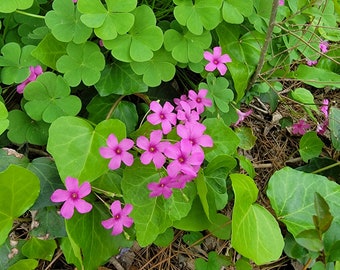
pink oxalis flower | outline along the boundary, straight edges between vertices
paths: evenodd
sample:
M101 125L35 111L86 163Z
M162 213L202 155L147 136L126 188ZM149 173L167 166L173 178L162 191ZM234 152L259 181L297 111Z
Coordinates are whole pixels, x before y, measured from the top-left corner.
M154 101L153 100L150 104L150 110L155 112L147 116L147 121L154 125L161 124L163 133L168 134L171 130L172 125L176 125L177 119L176 120L176 115L177 114L173 113L174 108L169 102L165 102L164 106L162 107L158 102Z
M131 227L133 223L133 219L127 216L131 213L132 209L133 211L133 206L130 204L126 204L123 208L122 210L121 205L121 203L118 199L111 204L110 208L113 217L103 221L101 223L104 228L109 229L113 228L112 233L112 235L118 235L123 232L123 227L127 227L127 228Z
M279 6L283 6L285 3L285 1L283 0L279 0Z
M117 138L114 134L110 134L107 139L107 143L108 147L102 147L99 149L100 153L101 156L107 159L111 159L108 166L111 170L114 170L120 167L122 161L126 166L130 166L134 163L133 162L134 159L132 154L128 152L127 151L133 147L134 143L131 139L126 139L128 138L123 139L119 143Z
M137 146L146 151L141 155L140 159L143 165L144 164L149 164L152 160L154 164L155 164L156 168L161 168L164 164L166 160L164 155L163 154L164 151L166 147L170 145L170 143L168 142L161 142L162 138L163 135L161 130L155 130L150 133L150 140L149 140L144 136L142 136L138 137L136 142Z
M317 64L319 62L316 60L311 60L307 59L306 62L307 65L309 66L313 66Z
M222 56L222 48L220 47L214 47L213 49L213 53L206 51L204 53L204 58L210 62L205 66L205 70L211 72L215 70L215 69L219 69L218 70L222 76L226 73L227 69L225 63L229 62L233 62L228 54L223 54Z
M193 109L197 109L195 110L200 114L204 111L205 107L209 107L212 106L212 102L210 99L206 98L208 91L207 89L200 89L198 93L192 90L189 90L188 94L189 100L190 98L189 103Z
M171 185L172 177L168 176L161 178L159 182L152 182L147 185L148 189L152 192L149 195L149 197L157 197L163 195L164 198L167 199L170 197L171 197L172 193Z
M236 111L238 115L238 119L236 123L235 122L234 126L238 126L240 123L244 121L246 117L250 116L253 111L251 109L245 112L243 112L238 109Z
M182 101L180 103L182 109L177 111L177 119L183 122L184 123L188 123L197 122L199 119L199 113L196 111L191 109L191 107L188 102Z
M320 110L324 115L325 120L322 123L317 125L316 132L321 135L323 135L327 130L329 123L329 111L328 113L329 107L329 101L328 99L324 99L321 108L320 106Z
M91 187L89 182L85 182L80 185L77 178L67 177L65 181L66 190L58 189L54 191L50 198L52 202L65 202L61 208L60 213L64 218L69 219L73 216L74 212L74 207L80 213L85 213L90 212L92 208L91 204L82 199L86 196L91 193Z
M319 48L322 53L327 53L329 48L329 43L327 41L323 41L319 43Z
M292 125L292 133L296 135L304 135L309 128L310 128L310 124L308 124L305 120L301 119L298 122Z
M22 83L17 86L17 91L19 94L23 94L25 88L27 84L31 82L36 80L39 75L43 73L42 67L39 65L35 67L34 66L30 66L29 69L30 73L29 77L22 82Z

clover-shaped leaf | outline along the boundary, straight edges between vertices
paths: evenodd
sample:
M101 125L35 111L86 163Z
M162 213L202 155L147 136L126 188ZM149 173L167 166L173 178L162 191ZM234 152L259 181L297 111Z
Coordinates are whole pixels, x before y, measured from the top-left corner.
M41 121L42 120L48 123L51 123L59 117L68 115L75 116L81 110L81 102L79 98L70 94L70 89L67 83L62 77L50 72L46 72L38 77L36 81L29 83L26 87L24 93L24 97L28 102L24 106L27 113L31 118L37 121Z
M104 70L105 64L105 59L99 48L95 43L91 42L85 42L87 43L79 44L69 43L66 50L68 55L65 55L59 58L56 64L58 71L65 73L64 77L70 86L75 86L79 85L81 81L87 86L93 85L99 81L100 77L100 71Z
M154 53L154 57L150 61L144 62L131 62L131 66L134 72L139 75L143 75L143 82L149 86L154 87L160 85L162 81L166 82L171 80L174 76L176 71L175 67L176 61L172 57L170 53L166 51L162 47L162 49Z
M17 144L22 144L26 142L37 145L46 145L48 136L48 130L50 125L42 121L35 121L30 118L25 112L18 110L13 110L9 112L8 120L9 118L9 124L8 131L7 135L10 141Z
M229 23L240 24L244 21L244 17L250 16L253 12L253 0L241 0L243 1L237 0L224 0L222 10L222 15L224 20Z
M200 35L195 35L183 27L180 27L176 21L172 25L172 29L167 30L164 35L164 46L167 51L171 51L173 58L179 62L184 63L192 62L193 63L197 63L201 61L203 57L204 50L210 46L212 40L211 35L209 31L205 31Z
M196 35L200 35L203 33L203 29L210 30L214 29L221 21L221 14L220 9L222 4L222 0L212 0L208 1L204 0L194 0L194 4L192 0L174 0L174 3L177 5L174 10L174 15L177 21L182 25L188 27L189 31Z
M11 13L18 9L24 10L30 8L33 4L34 0L13 0L7 1L4 0L0 1L0 12L3 13Z
M156 19L154 14L151 8L145 5L142 5L135 9L133 13L135 16L135 21L133 26L127 34L119 36L116 39L104 42L105 47L112 50L111 52L114 57L121 61L128 62L136 61L138 62L142 62L150 60L153 56L153 51L159 50L163 43L163 33L161 29L156 24Z
M92 29L83 24L80 19L80 12L76 8L73 2L68 0L55 0L53 3L53 10L46 13L45 19L46 25L52 30L52 34L60 41L64 42L68 42L72 41L77 44L85 42L90 36L92 32Z
M2 102L0 102L0 135L6 130L9 124L9 120L7 119L8 115L8 112L4 103Z
M134 16L130 12L134 10L137 4L137 0L105 0L107 5L105 7L100 0L79 0L77 5L79 10L84 15L81 15L81 21L87 26L93 28L96 35L100 38L104 40L108 40L115 39L118 34L122 35L128 32L131 28L134 23Z
M1 81L5 84L9 85L15 83L20 83L26 79L29 75L29 66L34 66L39 64L39 61L34 58L31 53L35 46L30 45L24 46L22 49L19 44L12 42L6 44L2 47L1 52L2 56L0 56L0 66L2 66L1 75Z

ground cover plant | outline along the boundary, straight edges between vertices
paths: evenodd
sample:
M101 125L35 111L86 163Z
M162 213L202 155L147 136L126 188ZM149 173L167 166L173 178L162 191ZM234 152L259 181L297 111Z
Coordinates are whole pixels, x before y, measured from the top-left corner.
M255 268L340 269L340 111L337 107L340 100L340 2L336 0L242 0L139 0L0 0L0 77L1 89L0 112L0 269L250 269Z

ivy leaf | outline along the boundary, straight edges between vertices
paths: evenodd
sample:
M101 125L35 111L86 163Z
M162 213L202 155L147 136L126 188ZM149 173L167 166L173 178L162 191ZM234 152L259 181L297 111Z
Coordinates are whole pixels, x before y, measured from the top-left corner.
M102 158L99 152L99 148L106 145L106 138L112 133L116 135L119 141L126 136L125 126L121 121L112 119L103 121L96 126L95 129L85 120L80 118L69 116L65 116L59 118L53 122L49 130L49 136L47 146L47 150L54 157L62 182L68 176L76 177L81 181L92 181L99 177L107 171L109 160Z
M260 205L255 203L258 195L258 190L253 180L248 176L240 174L231 174L230 176L235 196L235 200L232 219L232 227L233 229L231 242L236 251L237 251L244 256L251 259L258 265L264 264L277 259L281 256L283 250L284 244L283 238L278 224L274 217L270 213L270 212Z
M310 131L303 135L299 143L299 152L303 161L306 162L311 159L319 156L321 152L324 145L322 141L314 131Z
M1 48L0 65L3 67L1 71L1 81L5 84L9 85L15 83L20 83L26 79L29 75L29 66L34 66L39 64L39 61L34 58L31 53L36 46L28 45L21 48L19 44L12 42L6 44Z
M168 228L172 226L174 220L178 220L186 216L191 208L192 202L196 195L196 191L193 183L188 183L185 189L181 192L175 189L172 196L166 200L162 197L149 198L149 191L147 188L147 184L151 182L159 182L159 173L153 165L144 165L140 163L140 161L135 160L134 164L130 167L126 167L123 173L122 188L125 201L132 204L134 208L130 215L134 219L137 241L142 246L146 246L150 244L156 239L158 235L164 233ZM186 200L182 193L183 192L187 198Z
M17 218L23 214L32 206L39 194L40 187L39 184L39 180L37 176L28 170L20 166L14 165L10 165L6 170L0 173L0 246L4 243L12 227L14 219Z
M240 140L240 144L239 147L245 150L249 150L252 149L255 144L257 138L258 137L254 136L252 129L248 127L238 127L240 128L235 128L235 132L237 136L238 136Z
M3 13L11 13L18 9L24 10L30 8L33 4L34 1L32 0L12 0L10 1L0 1L0 12Z
M53 3L53 10L50 10L45 16L45 20L46 24L51 30L53 35L60 41L64 42L68 42L72 41L76 44L85 43L92 33L92 29L83 24L80 18L80 13L77 9L73 2L68 0L54 0Z
M122 35L128 32L131 28L134 23L134 15L129 12L133 11L136 8L137 0L105 0L106 6L99 0L79 0L77 4L79 11L84 14L80 17L82 22L87 26L94 29L96 36L103 40L111 40L116 38L118 34Z
M177 21L182 25L188 27L189 31L196 35L200 35L203 33L203 29L210 30L214 29L221 21L221 14L220 9L222 4L222 0L212 0L208 1L202 0L195 0L194 3L190 0L174 0L174 3L177 5L174 10L174 15Z
M6 130L9 124L8 116L8 112L6 107L4 103L0 102L0 135Z
M229 110L229 103L234 100L234 95L232 90L228 88L229 84L228 80L224 77L220 77L216 78L211 72L207 77L207 84L205 83L200 83L199 85L199 89L207 89L208 91L207 98L211 99L213 102L214 106L213 106L206 108L210 111L215 112L216 108L222 112L227 113Z
M68 115L73 116L77 115L81 108L81 100L76 96L70 95L70 88L63 78L51 72L47 72L40 75L37 80L30 83L26 86L24 93L24 97L28 102L24 106L27 113L33 120L40 121L42 120L48 123L51 123L59 117Z
M22 259L17 262L9 267L8 270L19 270L24 269L29 270L33 270L37 268L39 263L37 260L31 259Z
M142 81L142 77L133 72L129 64L125 63L119 63L115 62L110 65L106 66L102 73L99 81L95 85L95 87L101 96L107 96L111 94L122 95L130 95L136 93L146 92L148 89L147 85Z
M246 17L250 16L253 12L253 0L246 0L242 1L234 0L224 0L222 10L222 14L223 18L226 22L236 24L240 24L244 21L244 17Z
M144 62L132 62L131 67L134 72L139 75L143 75L143 79L144 83L151 87L155 87L160 85L162 81L166 82L171 80L175 75L176 70L175 67L176 61L172 58L171 54L163 49L158 50L160 51L155 52L153 57L150 61Z
M156 19L155 15L153 11L150 7L145 5L141 5L135 9L133 13L135 17L135 21L130 31L126 34L119 36L112 40L104 41L105 48L111 49L111 54L116 58L121 61L126 62L131 62L133 61L142 62L150 60L154 54L153 52L159 50L163 43L163 33L160 27L156 26Z
M26 241L22 248L22 251L25 256L32 259L41 259L49 261L51 261L53 257L55 250L57 247L56 241L52 239L48 240L43 240L33 237Z
M164 46L167 51L171 51L173 58L179 62L184 63L188 63L190 62L195 63L199 63L203 58L204 50L210 46L212 40L211 35L209 31L205 31L200 35L195 35L193 34L185 28L178 25L177 21L174 21L171 26L172 29L167 30L164 35Z
M48 130L50 125L42 121L35 121L30 118L25 112L18 110L13 110L9 112L8 120L9 118L9 124L7 136L13 143L22 144L26 142L37 145L46 145L48 136Z
M105 59L99 48L95 43L91 42L88 42L80 44L69 43L67 47L67 54L58 59L56 64L58 71L64 73L64 77L71 87L78 86L81 81L87 86L93 85L99 81L100 77L100 72L104 69L105 65Z

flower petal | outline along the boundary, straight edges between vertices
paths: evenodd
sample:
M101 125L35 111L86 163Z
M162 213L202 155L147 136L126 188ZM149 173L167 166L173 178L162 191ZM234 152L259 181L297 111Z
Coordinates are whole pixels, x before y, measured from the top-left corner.
M213 61L214 60L214 56L211 52L207 51L205 51L203 56L204 56L205 59L209 61Z
M78 195L81 199L82 198L86 196L91 193L91 187L90 183L86 181L87 182L83 182L79 188Z
M69 197L69 193L70 194L67 190L58 189L54 191L50 198L52 202L62 202L66 201Z
M121 140L119 144L120 148L124 151L126 151L132 148L134 144L134 141L130 139L126 138L125 138Z
M112 158L117 155L115 153L111 148L107 147L100 147L99 151L101 156L104 158Z
M211 72L215 70L217 66L213 63L209 63L205 66L205 70Z
M225 75L225 74L227 70L227 66L226 68L225 64L218 64L217 67L218 70L222 76Z
M222 52L222 48L218 46L217 46L213 48L213 54L215 58L218 57L219 58L221 56Z
M108 147L114 149L112 148L116 148L118 144L118 140L116 136L114 134L110 134L108 137L106 142L107 142Z
M147 121L153 125L157 125L157 124L161 123L161 120L158 114L156 113L154 113L147 116Z
M69 219L73 216L74 212L74 204L72 200L66 200L62 207L61 208L60 213L65 219Z
M150 144L148 139L144 136L139 136L136 141L136 145L140 148L144 150L148 150L149 147L149 143Z
M77 200L74 204L74 205L78 212L83 214L84 213L90 212L92 209L92 205L86 201L82 199Z
M117 215L118 213L119 215L122 209L121 208L121 202L118 200L116 200L111 204L110 209L111 211L113 216Z
M119 168L121 164L121 158L120 156L116 156L116 157L111 159L108 165L108 166L111 170L115 170Z
M130 217L125 216L122 218L122 222L123 226L127 227L127 228L131 227L134 222L134 220Z
M133 206L132 205L127 203L121 211L121 216L125 216L129 215L132 211L133 210Z
M150 143L153 144L158 144L162 139L162 137L163 135L161 130L155 130L151 132L150 135Z
M127 152L122 152L121 158L125 165L130 166L133 164L134 160L134 158L132 154Z
M142 154L140 157L140 161L141 159L142 164L146 165L150 163L154 156L155 155L150 153L150 152L147 151L143 153Z
M113 228L115 221L115 219L114 218L110 218L106 220L104 220L101 222L102 226L106 229L110 229Z
M220 62L224 63L231 62L232 62L232 61L229 55L228 54L224 54L219 58Z
M67 178L66 176L65 183L66 187L68 191L77 192L78 192L79 188L79 183L77 178L75 178L68 176Z
M123 224L120 222L116 222L116 224L114 224L112 232L112 235L118 235L122 233L123 231Z

